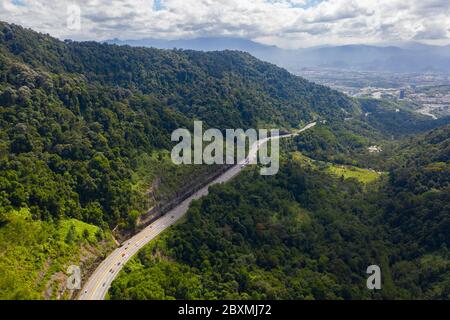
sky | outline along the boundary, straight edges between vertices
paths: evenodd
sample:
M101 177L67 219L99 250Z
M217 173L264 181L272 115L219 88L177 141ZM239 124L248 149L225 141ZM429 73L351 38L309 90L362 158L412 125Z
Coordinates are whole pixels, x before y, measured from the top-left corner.
M201 37L237 37L286 48L310 47L320 45L363 44L379 44L412 41L442 45L450 45L450 0L70 0L0 0L0 20L21 25L63 39L102 41L115 38L123 40L136 40L148 38L159 39L187 39Z

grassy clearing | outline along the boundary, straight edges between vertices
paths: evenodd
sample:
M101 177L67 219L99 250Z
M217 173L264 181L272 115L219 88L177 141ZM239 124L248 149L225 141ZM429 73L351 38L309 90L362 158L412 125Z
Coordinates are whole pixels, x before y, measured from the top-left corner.
M296 151L291 153L292 159L295 162L301 165L312 168L317 168L316 165L316 161L304 155L300 152Z
M98 241L97 236L101 236L102 231L99 227L89 224L83 222L75 219L67 219L69 220L64 220L60 222L58 226L58 230L60 235L60 240L66 241L68 236L70 232L73 232L73 237L75 242L79 241L83 239L87 240L90 243L94 243Z
M314 160L306 156L299 152L292 152L291 155L293 160L297 163L304 167L320 170L324 170L328 173L346 179L354 178L360 182L365 184L373 182L377 180L381 177L382 173L377 172L373 170L360 168L354 166L333 164L333 163Z
M328 166L327 171L330 173L340 177L344 177L344 179L354 178L360 182L365 184L373 182L380 178L381 174L372 170L367 169L363 169L356 167L350 166L334 165L335 164Z

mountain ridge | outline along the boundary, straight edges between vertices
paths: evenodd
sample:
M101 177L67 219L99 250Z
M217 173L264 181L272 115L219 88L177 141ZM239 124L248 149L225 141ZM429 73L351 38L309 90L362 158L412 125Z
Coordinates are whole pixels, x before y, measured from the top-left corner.
M106 43L121 45L152 47L169 49L174 48L212 51L228 49L246 51L260 59L273 63L292 71L296 71L304 67L347 68L366 71L376 70L398 72L450 72L450 46L434 46L413 42L388 45L378 45L356 44L312 47L297 49L283 49L278 47L261 44L250 40L238 38L195 38L165 41L154 39L130 40L107 40Z

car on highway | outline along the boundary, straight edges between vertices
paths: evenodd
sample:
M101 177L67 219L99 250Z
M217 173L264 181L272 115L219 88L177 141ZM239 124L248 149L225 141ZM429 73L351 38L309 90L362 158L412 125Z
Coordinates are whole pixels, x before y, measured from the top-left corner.
M250 160L251 159L246 159L245 161L241 166L241 168L243 168L247 166L249 164Z

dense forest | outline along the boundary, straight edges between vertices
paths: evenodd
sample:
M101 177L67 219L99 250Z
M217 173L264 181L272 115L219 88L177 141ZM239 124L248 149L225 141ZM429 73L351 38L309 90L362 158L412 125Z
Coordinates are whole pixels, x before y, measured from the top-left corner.
M110 298L115 299L439 299L450 299L450 195L449 184L450 126L414 139L398 158L400 163L388 173L382 174L375 181L367 182L363 176L356 178L329 174L330 164L308 158L295 151L298 145L293 145L285 155L280 173L272 177L260 177L255 169L250 169L230 184L213 187L209 196L193 204L184 223L174 228L143 250L129 263L110 289ZM366 267L374 263L382 268L382 291L371 291L366 288Z
M324 87L315 85L272 65L259 61L247 54L238 52L224 52L204 53L189 51L177 51L111 46L106 44L65 42L12 25L0 24L0 84L1 140L0 149L2 172L0 203L2 207L29 207L35 218L57 220L62 217L73 217L88 222L111 227L126 218L131 209L140 209L130 179L137 166L135 162L143 153L149 154L170 148L170 133L178 127L192 128L191 119L201 119L211 126L230 128L265 126L297 127L319 115L337 119L358 109L357 104L343 95Z
M276 128L293 130L313 120L326 120L327 125L320 129L325 137L319 148L299 148L317 140L291 142L289 148L297 148L317 160L348 164L361 159L351 157L375 141L385 141L393 136L401 138L413 132L420 132L442 124L404 110L397 112L391 106L370 101L358 101L326 87L314 84L273 65L258 60L244 52L228 51L207 53L181 50L162 50L84 42L61 41L19 26L0 22L0 289L0 298L68 298L60 284L64 282L64 268L71 263L85 263L85 270L114 245L110 230L132 232L140 215L153 205L148 196L149 190L158 193L157 199L169 199L196 179L215 170L210 167L175 167L167 153L171 149L170 134L177 128L192 128L194 119L203 120L206 127L229 128ZM22 277L15 277L10 266L22 265ZM411 130L400 130L395 122L386 119L398 119ZM19 230L29 229L28 237L21 238ZM332 159L331 152L339 150L340 159ZM334 137L335 141L328 142L326 137Z
M337 92L291 75L284 70L258 60L245 53L232 51L208 53L123 47L94 43L65 42L15 25L0 22L0 232L3 240L1 244L1 297L59 297L58 289L64 291L54 280L54 272L63 270L65 265L88 260L92 252L111 245L110 230L132 231L139 216L161 199L169 199L216 168L206 167L176 167L171 162L168 152L171 148L170 135L177 128L192 128L194 119L205 120L205 125L222 128L270 127L293 128L321 115L336 119L343 118L345 113L356 112L359 107L356 102ZM100 226L101 231L96 238L73 236L73 228L62 228L66 233L57 232L61 225L67 225L68 221L88 231L78 230L80 235ZM24 277L14 277L7 268L20 262L24 265ZM20 242L17 231L30 225L30 236ZM74 248L73 256L64 255L68 245ZM149 191L158 195L151 202L148 196ZM43 236L43 229L48 230L48 237ZM56 282L65 278L60 273Z

